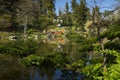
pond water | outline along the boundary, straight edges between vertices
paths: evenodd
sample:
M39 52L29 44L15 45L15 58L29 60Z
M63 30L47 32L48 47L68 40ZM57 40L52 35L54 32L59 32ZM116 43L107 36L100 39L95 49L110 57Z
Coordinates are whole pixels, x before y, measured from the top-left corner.
M33 66L33 65L28 67L24 66L21 62L21 58L19 57L8 55L0 54L0 80L82 80L84 79L84 75L79 71L78 73L77 71L70 69L63 69L62 67L62 69L51 67L46 67L42 66L44 67ZM90 64L90 60L95 57L99 55L93 54L92 52L80 53L78 47L79 49L80 44L68 42L66 44L65 41L63 39L57 40L59 39L55 39L60 42L58 42L54 42L58 44L53 44L53 40L51 41L43 41L38 43L39 47L37 49L35 54L39 55L43 55L45 53L51 53L49 54L56 52L63 52L67 54L66 56L70 58L70 62L78 61L79 60L83 60L85 61L84 65L88 65ZM61 41L63 42L61 44L60 40Z
M49 69L41 68L43 69L34 66L28 67L23 66L19 63L18 59L15 58L15 57L8 55L0 55L0 80L72 80L70 79L75 80L81 80L83 79L83 75L81 73L77 73L74 71L66 70L62 70L56 69L56 70L51 68Z

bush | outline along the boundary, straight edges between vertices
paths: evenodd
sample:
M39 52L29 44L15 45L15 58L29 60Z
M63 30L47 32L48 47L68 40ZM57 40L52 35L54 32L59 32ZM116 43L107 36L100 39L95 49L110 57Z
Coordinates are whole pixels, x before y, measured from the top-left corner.
M100 63L96 63L98 64L90 64L89 66L85 66L82 70L82 73L86 75L85 77L87 78L84 80L103 80L103 79L102 66L101 68L102 64Z
M93 46L91 45L84 45L78 49L80 50L78 51L92 51L93 50Z
M34 54L32 54L28 56L24 58L23 58L21 62L25 65L28 66L34 65L38 66L43 62L44 58L45 57L41 57Z
M26 42L22 41L19 41L15 42L5 43L1 45L0 46L0 53L3 54L8 54L18 56L22 56L20 57L24 56L28 56L27 55L35 53L36 48L37 46L35 41L28 41Z
M96 51L101 50L101 45L96 44L93 46L93 50Z
M48 54L40 56L38 55L33 54L26 57L22 59L22 63L27 66L35 65L40 67L49 68L62 68L66 66L64 65L69 63L69 59L65 56L65 53L63 56L63 53L57 53L55 54Z
M77 60L79 61L74 62L71 64L72 68L76 69L77 68L82 68L84 65L84 61L82 60Z
M120 50L120 42L109 42L104 45L105 49L118 50Z

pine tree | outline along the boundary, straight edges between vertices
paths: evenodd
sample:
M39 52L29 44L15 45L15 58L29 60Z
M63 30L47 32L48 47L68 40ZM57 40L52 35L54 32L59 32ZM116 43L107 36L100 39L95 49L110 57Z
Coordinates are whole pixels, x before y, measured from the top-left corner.
M77 0L72 0L71 2L72 14L72 22L73 26L77 26L77 18L78 16L77 17L78 13L77 15L78 11L78 8L79 6L77 2L75 1Z
M77 4L76 0L72 0L71 3L72 12L74 12L77 6Z
M86 22L88 17L88 13L89 9L86 4L86 0L81 0L78 8L78 14L77 12L78 17L77 18L78 26L81 27L82 31L84 30L84 25Z
M9 18L11 18L9 22L10 22L11 25L9 26L13 27L15 24L16 12L17 14L18 7L20 4L20 0L0 0L0 14L3 15L7 15L11 17Z
M68 26L68 16L69 10L69 6L68 2L66 2L65 8L66 16L66 20Z
M43 9L43 14L42 15L44 15L42 16L43 20L46 20L44 26L47 26L47 27L49 26L52 25L52 23L55 15L55 0L42 0L42 9ZM44 16L44 17L43 17ZM42 20L42 19L41 20ZM44 23L44 22L43 22Z

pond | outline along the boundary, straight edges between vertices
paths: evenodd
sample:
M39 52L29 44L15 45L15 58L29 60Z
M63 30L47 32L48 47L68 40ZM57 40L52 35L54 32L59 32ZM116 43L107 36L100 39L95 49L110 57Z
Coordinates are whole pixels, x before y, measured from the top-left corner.
M75 71L65 70L64 71L57 69L56 70L51 68L52 69L47 68L49 69L41 68L43 69L36 67L33 66L29 67L25 67L21 65L15 57L9 55L5 56L6 55L0 55L0 80L68 80L72 79L76 80L80 80L84 77L80 74L82 73L76 73Z
M7 45L4 43L1 45L6 45L5 50L3 49L1 49L0 60L0 80L83 80L85 76L86 75L82 74L82 67L89 65L94 58L95 60L98 56L102 56L99 54L93 54L93 52L80 52L79 49L80 44L76 43L68 42L64 43L66 42L62 39L55 39L59 42L51 42L54 41L56 40L49 41L44 41L46 40L34 42L34 41L25 42L25 44L19 41L20 42L14 41L16 42L11 42L7 43ZM62 42L62 43L60 42L61 40ZM10 46L7 46L8 44ZM18 49L20 50L15 50ZM23 51L18 51L21 50ZM57 44L54 44L55 43ZM8 47L10 48L7 48Z

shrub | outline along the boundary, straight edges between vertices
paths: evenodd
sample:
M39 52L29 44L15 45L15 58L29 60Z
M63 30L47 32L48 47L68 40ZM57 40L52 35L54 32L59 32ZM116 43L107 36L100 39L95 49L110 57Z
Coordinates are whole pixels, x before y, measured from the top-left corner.
M20 57L24 56L28 56L27 55L35 53L36 47L37 47L36 42L32 41L28 41L26 42L22 41L18 41L16 42L5 43L1 45L0 46L0 53L3 54L8 54L18 56L22 56Z
M45 57L41 57L34 54L32 54L22 59L21 61L24 65L29 66L34 65L38 66L43 62L44 58Z
M84 65L84 61L83 60L79 60L77 61L72 63L71 65L74 69L78 68L82 68Z
M115 50L119 50L120 48L120 42L108 42L104 45L105 49L109 49L113 50L114 49Z

